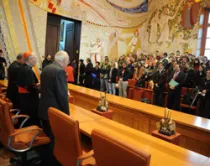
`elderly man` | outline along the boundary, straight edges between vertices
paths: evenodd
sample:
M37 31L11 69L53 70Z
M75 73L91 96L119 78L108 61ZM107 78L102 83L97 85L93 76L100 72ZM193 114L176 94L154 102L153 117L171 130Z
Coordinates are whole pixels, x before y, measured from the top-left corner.
M39 120L37 116L37 112L39 100L38 92L39 84L38 80L33 70L32 69L36 64L37 63L37 59L35 55L34 55L30 52L25 52L23 55L24 63L20 68L18 73L17 82L19 96L20 106L22 112L20 113L25 114L30 116L29 122L28 120L28 125L39 125Z
M20 107L18 95L18 88L16 84L17 84L18 73L22 64L24 63L23 55L21 54L19 54L16 58L16 60L9 66L8 71L8 86L6 96L8 98L12 101L14 108L18 108L19 109Z
M44 158L44 159L49 162L44 164L48 165L59 165L59 164L53 156L54 141L54 137L51 129L48 117L48 108L51 107L57 108L59 110L69 115L68 91L67 86L66 72L63 70L67 67L69 60L69 55L64 51L60 51L56 53L55 58L55 62L45 67L42 72L41 77L41 97L39 106L38 115L42 122L44 132L51 138L51 144L47 147L46 151L48 152Z

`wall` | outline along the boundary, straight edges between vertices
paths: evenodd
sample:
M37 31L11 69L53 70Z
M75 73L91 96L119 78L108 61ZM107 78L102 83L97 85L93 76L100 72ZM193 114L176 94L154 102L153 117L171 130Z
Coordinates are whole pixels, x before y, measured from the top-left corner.
M39 62L41 63L41 58L44 54L45 46L46 26L47 12L51 12L56 14L65 16L82 21L82 32L80 54L80 58L93 57L95 53L100 53L101 57L108 56L112 59L117 58L123 54L131 52L135 54L139 54L143 52L154 52L157 50L170 53L180 49L181 52L188 51L195 54L197 45L197 38L199 25L198 22L190 29L184 29L181 24L182 22L182 18L183 8L187 0L140 0L142 1L134 0L132 1L133 3L123 0L119 4L117 0L35 0L22 1L26 17L26 21L32 47L39 58ZM19 26L15 31L18 38L22 36L23 42L18 43L20 50L27 50L27 46L23 32L23 28L21 24ZM19 5L14 0L10 0L10 10ZM13 19L20 16L19 11L14 9L12 16ZM11 36L15 36L12 30L10 30ZM124 9L127 5L130 9ZM137 6L139 10L133 10ZM14 27L16 25L9 25L10 27ZM11 41L15 44L15 39ZM96 43L97 40L101 42ZM136 4L133 7L132 4ZM9 21L8 24L12 24Z

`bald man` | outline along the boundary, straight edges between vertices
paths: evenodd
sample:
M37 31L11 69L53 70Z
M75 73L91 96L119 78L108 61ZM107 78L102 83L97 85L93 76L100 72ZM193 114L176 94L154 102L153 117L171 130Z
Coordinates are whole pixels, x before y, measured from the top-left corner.
M38 113L38 115L42 122L42 126L45 133L50 137L51 141L51 142L45 151L47 151L47 152L43 158L45 163L43 164L48 165L59 165L59 163L58 163L53 155L54 143L54 138L50 125L48 118L48 108L51 107L57 108L59 110L69 115L68 91L67 84L67 80L66 73L64 70L67 66L69 62L69 55L64 51L60 51L56 53L55 58L55 62L45 67L42 72L41 77L41 95Z
M30 118L27 122L27 125L38 125L40 124L39 121L37 114L39 100L38 91L39 87L39 83L37 78L33 70L32 69L36 64L37 63L37 59L35 55L34 55L30 52L25 52L23 55L24 63L20 68L18 73L17 80L18 91L19 95L20 107L22 112L20 113L30 116Z

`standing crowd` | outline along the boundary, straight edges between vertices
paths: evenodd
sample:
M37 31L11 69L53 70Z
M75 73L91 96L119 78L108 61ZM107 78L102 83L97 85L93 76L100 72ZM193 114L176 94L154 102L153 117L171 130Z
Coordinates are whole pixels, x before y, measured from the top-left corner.
M78 73L74 83L89 88L94 89L111 94L121 96L126 98L128 90L128 83L131 79L136 81L136 87L145 88L147 83L149 82L150 88L154 91L153 104L164 107L165 97L167 93L167 102L166 106L171 109L180 110L180 101L182 97L182 87L187 88L192 90L192 93L184 96L184 102L188 101L186 104L190 105L194 98L196 93L200 92L194 103L195 106L199 100L199 115L203 117L210 118L210 96L210 60L204 56L197 57L187 52L182 55L179 51L170 54L157 52L154 54L142 54L138 56L131 54L121 56L118 61L111 61L106 56L103 62L96 62L95 68L89 58L86 59L86 66L81 58L78 68Z

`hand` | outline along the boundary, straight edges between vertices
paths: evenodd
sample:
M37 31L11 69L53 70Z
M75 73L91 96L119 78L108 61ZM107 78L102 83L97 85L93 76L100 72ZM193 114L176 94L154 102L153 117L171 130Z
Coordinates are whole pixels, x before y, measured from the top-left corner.
M40 83L37 83L36 85L37 87L40 86Z
M120 78L119 81L122 81L124 79Z
M157 83L154 85L157 87L159 87Z
M203 89L202 94L206 94L206 92L208 91L204 90Z
M174 86L170 86L170 89L173 90L176 88Z

